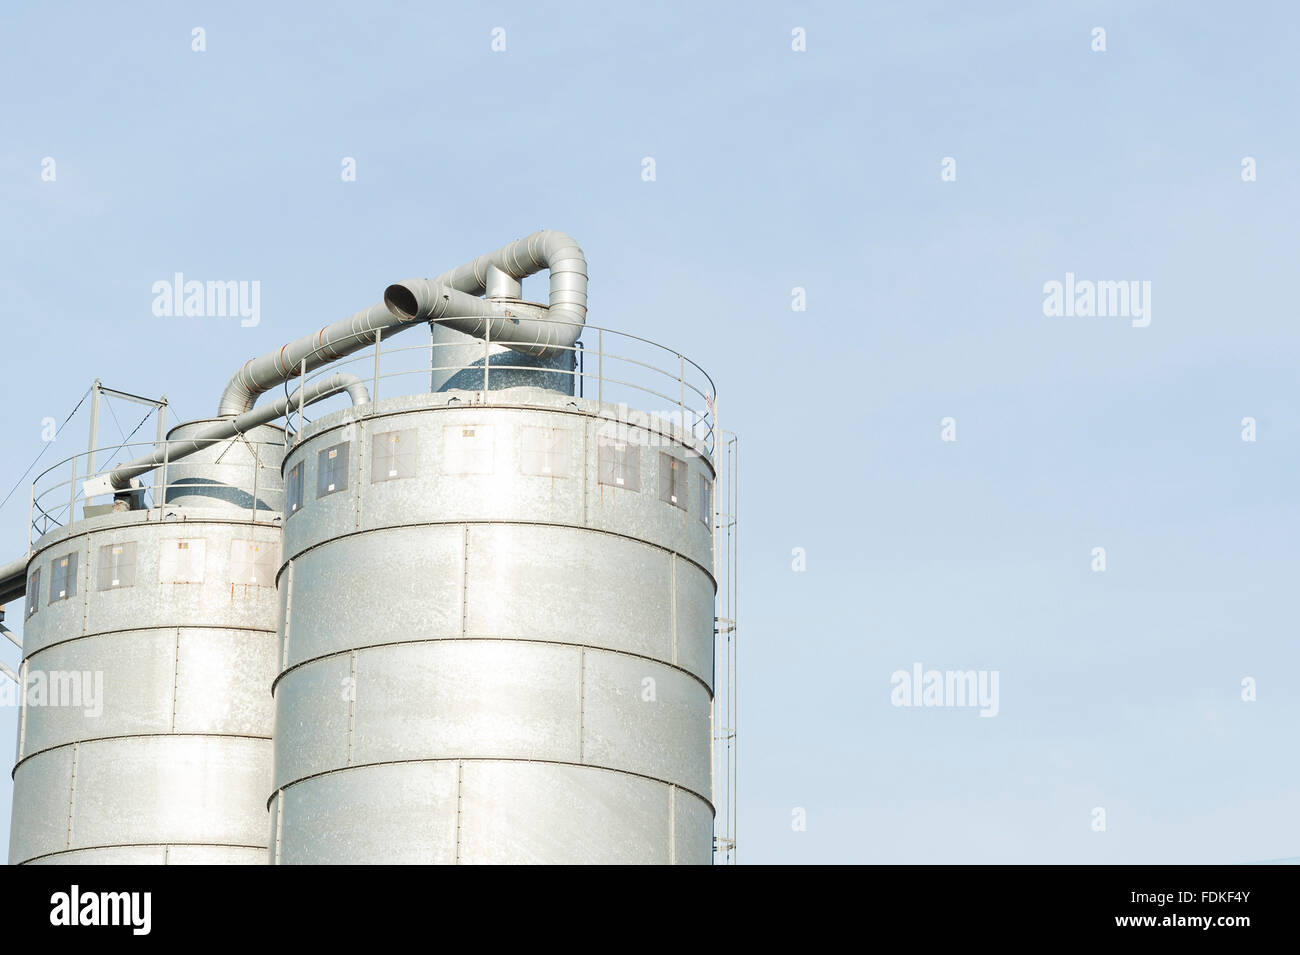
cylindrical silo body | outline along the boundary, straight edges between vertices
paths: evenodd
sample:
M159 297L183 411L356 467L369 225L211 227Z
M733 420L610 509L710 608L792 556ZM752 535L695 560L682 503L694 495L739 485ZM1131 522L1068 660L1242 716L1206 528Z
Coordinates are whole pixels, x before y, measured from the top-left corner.
M279 501L279 467L204 472L191 466L189 477L207 481L209 507L192 490L183 497L187 505L107 514L82 520L41 538L28 566L22 669L23 684L9 857L11 863L135 864L267 863L266 792L271 783L273 707L269 687L277 671L276 636L279 608L275 587L282 519L278 512L236 508L230 502L253 491L253 481ZM278 464L284 433L271 427L254 436L265 458Z
M166 503L189 507L219 508L234 511L255 509L268 515L277 515L283 510L283 488L279 472L283 454L283 430L277 425L262 425L233 440L215 441L180 460L167 463ZM212 424L215 419L202 419L178 425L168 433L168 440L179 443Z
M287 511L279 586L282 605L280 671L275 687L275 784L271 800L272 860L279 863L711 862L710 720L715 585L712 575L712 466L691 439L665 437L617 420L617 409L531 387L493 392L488 405L472 392L447 392L383 400L368 409L344 409L307 425L285 460Z

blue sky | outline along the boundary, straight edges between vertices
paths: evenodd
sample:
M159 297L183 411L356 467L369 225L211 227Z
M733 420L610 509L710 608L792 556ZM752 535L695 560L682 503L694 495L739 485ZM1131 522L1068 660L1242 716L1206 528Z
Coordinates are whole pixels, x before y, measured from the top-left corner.
M591 322L659 340L694 357L717 381L725 425L741 433L742 861L1231 863L1300 853L1296 623L1296 319L1292 277L1297 211L1297 12L1291 4L1097 3L572 4L7 4L0 18L0 298L6 341L5 492L41 448L41 419L64 416L93 378L135 393L166 393L183 418L212 415L223 384L244 360L375 302L390 281L439 272L541 227L575 235L589 257ZM151 284L178 271L200 279L260 280L262 322L153 316ZM1000 712L891 706L890 675L912 666L999 671ZM1151 320L1043 316L1043 284L1078 278L1151 282ZM0 561L22 554L27 504L22 489L0 515ZM81 451L80 423L46 457ZM0 708L0 737L13 740L15 711ZM357 181L340 181L342 157L356 158ZM1257 678L1258 700L1241 701L1242 678ZM807 311L791 310L791 288L806 288ZM940 440L942 418L956 419L957 441ZM1092 808L1106 808L1107 831L1092 831ZM1242 157L1256 159L1257 181L1242 181ZM1257 420L1257 441L1240 440L1245 416ZM490 50L492 28L506 29L506 51ZM1089 569L1096 546L1108 553L1105 573ZM206 30L206 52L191 51L192 28ZM790 569L794 547L806 549L807 571ZM943 158L956 159L957 180L941 181ZM1092 28L1106 29L1106 51L1092 51ZM41 181L43 158L55 158L57 180ZM807 51L791 50L793 28L806 30ZM655 158L656 181L642 180L642 158Z

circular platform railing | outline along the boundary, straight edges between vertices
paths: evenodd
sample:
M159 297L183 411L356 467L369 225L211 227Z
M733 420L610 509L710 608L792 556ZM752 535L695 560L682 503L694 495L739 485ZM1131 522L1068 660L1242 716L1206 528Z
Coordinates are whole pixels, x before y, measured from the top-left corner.
M373 399L430 392L433 379L440 373L472 381L488 404L494 400L494 378L526 383L530 376L551 381L565 379L571 395L647 413L662 425L692 437L712 456L717 434L716 389L710 376L695 362L679 352L646 338L586 323L575 346L552 348L570 356L570 360L537 365L519 353L503 349L487 337L481 341L465 338L472 343L435 341L431 335L424 343L412 344L410 332L397 339L376 333L372 344L356 352L320 365L308 357L305 371L284 384L285 391L344 370L365 380ZM297 408L289 414L290 431L300 430L301 424ZM473 347L482 355L466 363L464 356ZM321 348L338 348L338 342Z
M648 339L588 324L574 346L555 350L571 355L537 365L518 353L494 347L491 337L468 347L462 342L413 341L414 331L394 340L375 334L373 343L350 355L317 365L309 357L306 370L284 384L284 393L344 369L366 382L372 402L384 397L429 393L438 374L453 375L481 390L481 402L519 403L520 392L499 389L503 375L512 383L528 384L532 375L555 391L556 384L576 397L619 409L617 413L635 410L650 429L691 439L712 458L718 434L716 392L712 379L698 364L676 351ZM112 504L108 495L90 501L84 497L84 481L111 472L115 466L159 448L194 446L192 437L172 441L131 443L102 447L67 457L42 471L32 482L29 513L30 542ZM229 483L211 482L205 487L241 493L252 486L256 502L260 473L283 456L284 444L250 441L245 435L237 443L250 451L239 461L218 462L240 476ZM148 508L162 505L170 457L140 481L139 502ZM323 406L292 407L287 417L286 444ZM481 357L473 353L481 344Z
M159 448L193 448L193 437L157 442L142 442L106 446L78 453L55 463L38 474L32 482L29 506L29 543L33 544L45 535L84 517L95 516L97 507L107 512L113 505L113 496L107 495L87 499L84 494L84 484L90 478L111 472L115 466ZM240 436L239 446L248 449L246 460L227 460L215 462L222 468L230 470L231 481L206 480L202 485L175 482L169 478L170 455L151 473L140 480L143 486L136 491L143 506L151 508L163 505L164 489L170 485L173 495L202 491L212 497L226 490L232 500L252 490L250 506L255 503L258 511L270 510L260 498L259 484L271 491L272 485L262 474L273 467L276 471L274 481L279 481L278 464L284 452L284 442L255 441ZM92 454L99 465L90 473ZM211 445L226 443L220 439L203 443Z

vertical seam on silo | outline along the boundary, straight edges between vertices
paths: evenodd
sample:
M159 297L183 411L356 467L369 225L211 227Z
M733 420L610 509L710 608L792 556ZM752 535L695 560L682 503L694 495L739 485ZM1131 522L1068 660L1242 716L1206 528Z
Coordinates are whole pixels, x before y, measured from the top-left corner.
M461 634L462 638L467 636L468 594L468 554L470 534L470 527L467 523L464 528L462 554L462 578L460 591L461 601Z
M281 853L283 826L283 815L284 791L281 789L276 792L276 821L274 837L274 859L273 864L279 865L281 861Z
M677 555L673 551L670 555L670 579L671 633L671 659L674 665L678 665L678 625L677 602L677 577L676 573Z
M83 613L82 633L88 632L89 612L90 555L91 551L89 534L85 539L85 552L83 561L84 567L81 572L83 579L81 598ZM70 522L74 516L70 515Z
M28 708L27 691L27 676L30 670L28 658L24 658L21 662L19 670L21 681L19 691L21 695L21 700L18 748L18 757L20 761L25 754L25 744L27 725L27 712Z
M353 746L355 727L355 704L357 688L356 671L357 651L353 650L350 655L350 671L348 687L348 728L347 751L347 766L351 766L353 758Z
M360 531L362 522L362 502L364 497L362 482L363 478L362 473L366 434L359 422L355 426L357 450L356 461L357 461L356 478L352 491L354 502L354 529Z
M282 672L287 665L290 634L290 627L293 591L293 582L295 561L291 558L288 563L286 574L286 588L284 634L281 649L281 659L280 668Z
M70 788L67 823L66 840L65 848L71 848L73 836L73 824L75 808L75 800L77 769L79 749L79 743L74 743L73 747Z
M176 733L176 719L178 698L179 676L179 643L181 631L178 626L174 640L173 667L172 701L171 724L171 732Z
M578 728L579 732L578 739L579 743L578 762L583 764L584 758L585 730L585 648L579 647L578 683L579 699L579 717Z
M669 802L668 856L670 865L676 863L675 854L675 826L676 822L675 813L676 794L677 788L675 784L670 784Z
M589 469L591 459L590 452L591 443L589 433L593 422L589 419L585 419L581 428L582 442L580 452L583 463L581 495L582 503L582 526L590 527L589 508L589 495L591 487ZM599 461L597 456L597 471L599 471Z
M464 761L457 759L457 768L456 809L456 827L454 853L454 864L460 864L460 851L463 783L463 767Z

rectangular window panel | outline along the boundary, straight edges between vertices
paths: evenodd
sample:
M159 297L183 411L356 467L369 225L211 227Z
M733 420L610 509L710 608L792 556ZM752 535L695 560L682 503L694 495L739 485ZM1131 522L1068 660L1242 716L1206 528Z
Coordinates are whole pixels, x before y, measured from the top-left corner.
M699 514L701 522L707 525L711 525L713 517L712 510L712 489L711 482L702 475L698 475L699 499Z
M521 470L525 474L565 478L572 476L571 445L571 432L567 428L525 427L523 431L523 444L521 458Z
M640 491L640 445L619 442L609 439L602 439L599 446L598 457L598 479L600 484L626 488L635 491Z
M29 618L38 612L39 604L40 585L41 577L41 571L38 566L29 577L28 586L26 596L27 605L26 618Z
M234 584L274 587L277 558L276 546L258 541L235 539L231 546L231 579Z
M443 473L455 474L490 474L494 471L493 435L491 426L449 426L444 428Z
M371 482L376 483L391 480L414 477L417 469L417 442L418 432L414 430L401 430L382 433L373 437L371 472Z
M687 492L687 466L685 462L667 453L660 452L660 472L659 479L660 499L684 510L687 508L686 496Z
M345 442L322 450L318 456L318 481L317 498L346 489L348 477L349 442Z
M202 539L177 539L163 542L160 551L160 583L200 583L204 581L205 570L206 541Z
M102 545L99 550L98 571L98 589L101 591L135 586L136 578L136 554L137 546L135 542Z
M73 553L52 560L49 602L51 603L74 596L76 591L77 553Z
M288 473L286 485L286 517L291 516L302 508L303 502L303 464L300 460Z

